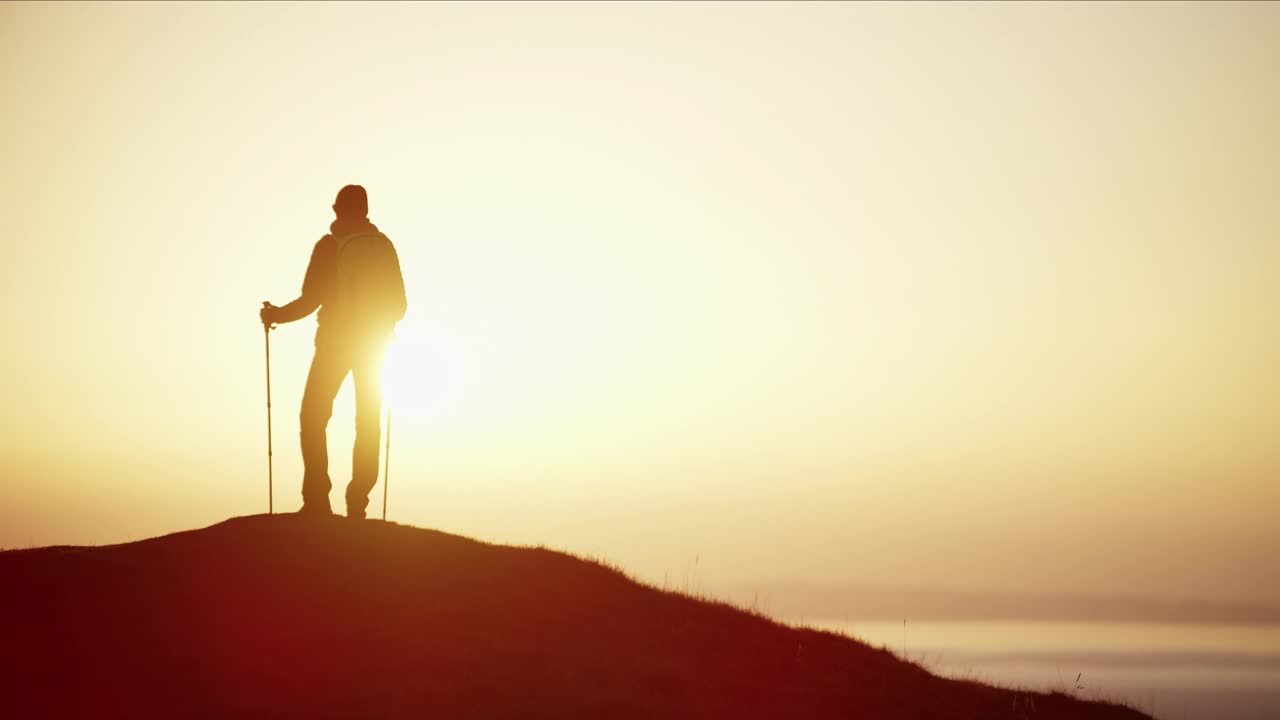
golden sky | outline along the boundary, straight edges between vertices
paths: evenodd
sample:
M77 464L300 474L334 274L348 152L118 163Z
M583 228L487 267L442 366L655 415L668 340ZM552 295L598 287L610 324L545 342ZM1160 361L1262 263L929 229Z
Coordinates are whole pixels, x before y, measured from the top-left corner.
M119 542L265 510L265 419L260 301L293 299L338 187L357 182L369 189L371 219L397 243L411 304L396 349L391 519L497 541L548 545L606 558L651 581L696 574L704 589L771 581L1132 594L1280 603L1280 321L1280 4L589 4L0 4L4 379L0 546ZM310 318L272 334L276 508L298 506L297 412L315 328ZM340 395L329 437L335 486L348 479L352 415L350 386Z

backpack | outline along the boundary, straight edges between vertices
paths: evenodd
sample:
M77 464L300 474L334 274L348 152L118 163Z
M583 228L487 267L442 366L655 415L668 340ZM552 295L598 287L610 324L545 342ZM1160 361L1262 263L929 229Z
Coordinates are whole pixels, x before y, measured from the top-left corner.
M388 238L380 232L362 232L349 235L335 236L337 276L337 303L349 316L373 319L391 313L399 268L394 248Z

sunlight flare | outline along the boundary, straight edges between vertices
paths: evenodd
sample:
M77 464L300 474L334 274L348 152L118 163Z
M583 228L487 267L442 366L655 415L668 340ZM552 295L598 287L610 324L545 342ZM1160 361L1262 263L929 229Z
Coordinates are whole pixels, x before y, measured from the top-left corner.
M382 372L384 398L398 417L405 418L434 416L443 409L448 398L453 372L440 347L429 342L426 335L409 321L405 321L386 350Z

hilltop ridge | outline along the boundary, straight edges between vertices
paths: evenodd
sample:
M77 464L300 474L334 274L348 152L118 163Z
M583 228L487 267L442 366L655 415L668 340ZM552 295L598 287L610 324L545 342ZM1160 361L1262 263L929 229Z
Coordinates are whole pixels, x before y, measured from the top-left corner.
M422 717L795 718L1069 718L1085 720L1138 720L1147 716L1123 707L938 677L881 649L833 634L784 626L760 615L639 584L608 567L552 550L493 545L446 533L390 523L276 515L235 518L209 527L121 545L97 547L56 547L0 552L5 666L0 677L0 715L121 717L202 716Z

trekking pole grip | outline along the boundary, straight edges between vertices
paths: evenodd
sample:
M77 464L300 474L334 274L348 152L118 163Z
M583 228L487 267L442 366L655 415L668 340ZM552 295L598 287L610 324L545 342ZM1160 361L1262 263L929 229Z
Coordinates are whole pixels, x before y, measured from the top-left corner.
M276 328L276 324L265 322L267 321L263 320L264 332L268 332ZM272 307L271 303L268 301L262 301L263 310L267 308Z

